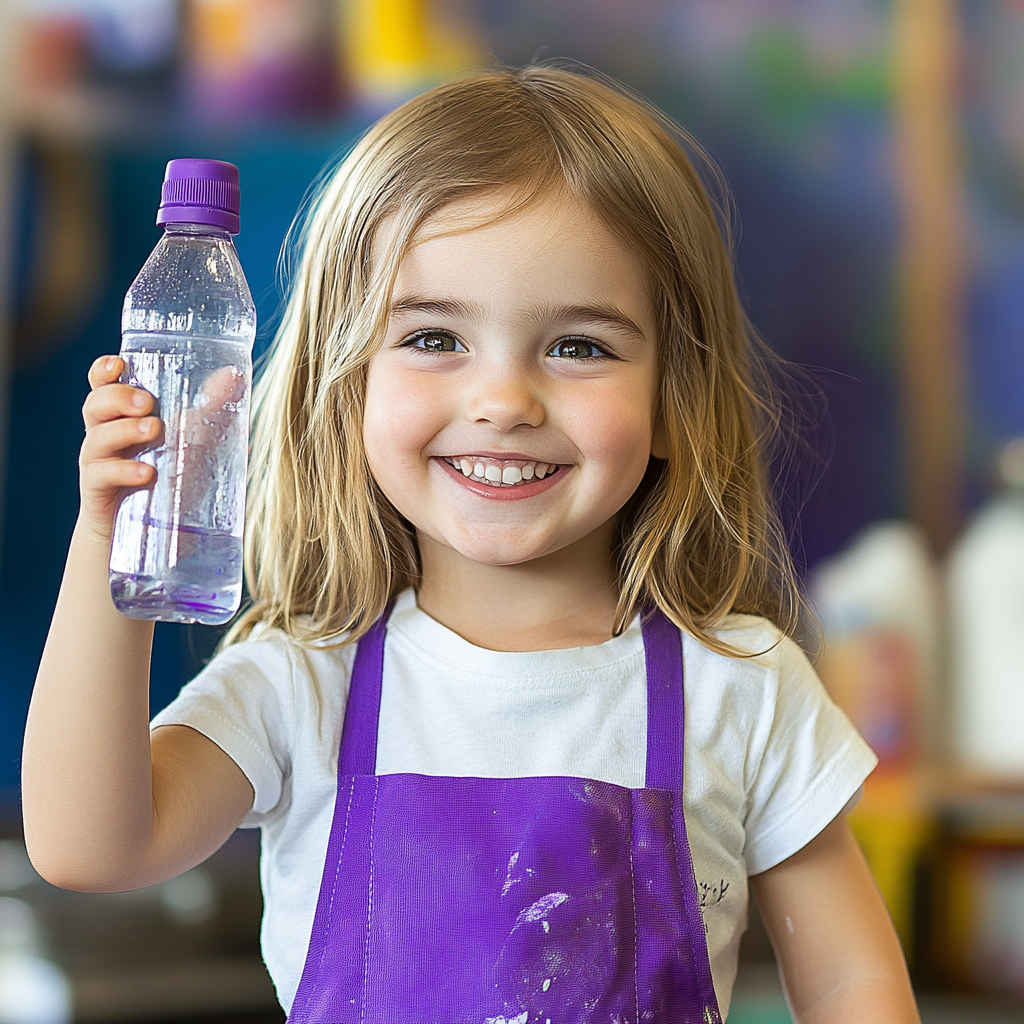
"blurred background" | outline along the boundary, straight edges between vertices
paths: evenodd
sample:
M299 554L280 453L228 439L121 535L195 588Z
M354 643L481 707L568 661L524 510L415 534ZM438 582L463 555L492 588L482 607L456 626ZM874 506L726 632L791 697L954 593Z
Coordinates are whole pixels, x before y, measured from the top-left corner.
M281 1021L258 953L257 837L240 831L209 864L152 890L103 897L58 892L33 874L20 839L17 782L22 723L77 508L76 463L88 363L118 346L120 300L160 234L153 223L165 161L181 155L229 159L241 168L243 230L236 243L259 310L258 355L272 335L281 298L275 271L281 241L310 183L377 116L410 95L470 67L562 57L586 63L642 91L698 137L725 171L738 209L737 267L751 320L770 345L798 366L792 407L803 439L796 461L778 469L783 513L826 640L818 670L882 759L851 819L903 940L926 1022L1024 1021L1024 181L1024 2L998 0L0 0L0 985L0 1024L126 1021ZM730 1022L768 1024L790 1020L756 913L746 940ZM215 629L158 625L151 697L155 713L213 651Z

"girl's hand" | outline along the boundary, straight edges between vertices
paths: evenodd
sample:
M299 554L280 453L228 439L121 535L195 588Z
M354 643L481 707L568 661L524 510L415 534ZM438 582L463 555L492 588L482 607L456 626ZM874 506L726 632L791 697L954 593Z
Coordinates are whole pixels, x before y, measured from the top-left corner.
M103 356L94 362L88 374L91 391L84 402L83 411L86 433L79 458L81 503L79 524L107 544L110 540L115 512L125 490L148 486L155 481L156 469L133 459L142 451L160 442L163 432L161 420L149 414L154 410L154 397L144 390L117 382L125 364L119 356Z

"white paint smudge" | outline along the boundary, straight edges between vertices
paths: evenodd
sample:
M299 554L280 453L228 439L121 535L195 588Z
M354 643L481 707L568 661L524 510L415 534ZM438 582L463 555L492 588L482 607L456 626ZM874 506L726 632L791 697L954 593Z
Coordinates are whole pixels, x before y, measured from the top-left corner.
M513 885L521 879L514 878L513 874L520 855L518 851L514 851L511 856L508 863L506 877L501 890L501 895L505 896Z
M518 914L516 925L541 920L546 917L548 913L559 906L570 898L568 894L560 892L553 892L542 897Z

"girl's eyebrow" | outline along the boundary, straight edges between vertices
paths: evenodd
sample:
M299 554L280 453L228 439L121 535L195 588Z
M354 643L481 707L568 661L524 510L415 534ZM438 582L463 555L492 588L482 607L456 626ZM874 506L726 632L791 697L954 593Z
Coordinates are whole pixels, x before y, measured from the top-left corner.
M545 307L537 312L539 316L557 322L600 324L624 334L634 336L640 340L645 340L646 336L641 328L632 319L616 306L608 304L597 304L595 305L570 305L555 307Z
M599 303L595 304L542 305L534 307L529 313L529 318L535 322L574 323L603 325L624 334L633 336L642 341L647 337L637 323L615 305ZM412 313L430 314L474 321L480 321L486 318L481 307L454 299L430 299L414 296L393 301L389 311L391 316Z
M476 319L477 317L469 306L456 300L434 299L427 299L414 296L392 302L389 308L389 316L407 313L428 313L455 318Z

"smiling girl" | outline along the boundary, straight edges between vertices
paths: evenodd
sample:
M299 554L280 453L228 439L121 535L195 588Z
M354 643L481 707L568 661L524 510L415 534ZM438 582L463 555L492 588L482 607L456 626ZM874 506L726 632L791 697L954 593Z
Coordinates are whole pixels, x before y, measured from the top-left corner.
M797 1022L916 1022L901 949L843 815L875 761L789 636L800 600L771 507L763 442L772 419L714 211L678 141L682 132L642 102L590 77L539 67L480 75L434 89L383 118L321 185L302 229L300 262L277 338L257 391L246 564L252 603L209 666L146 728L152 625L118 616L107 592L107 556L118 489L146 484L152 471L125 457L131 446L160 432L150 396L117 382L123 364L112 356L92 366L81 464L82 506L30 713L24 760L25 833L35 865L55 885L101 892L150 885L199 864L239 826L263 828L264 956L291 1021L380 1024L708 1024L728 1012L750 883L773 942Z

